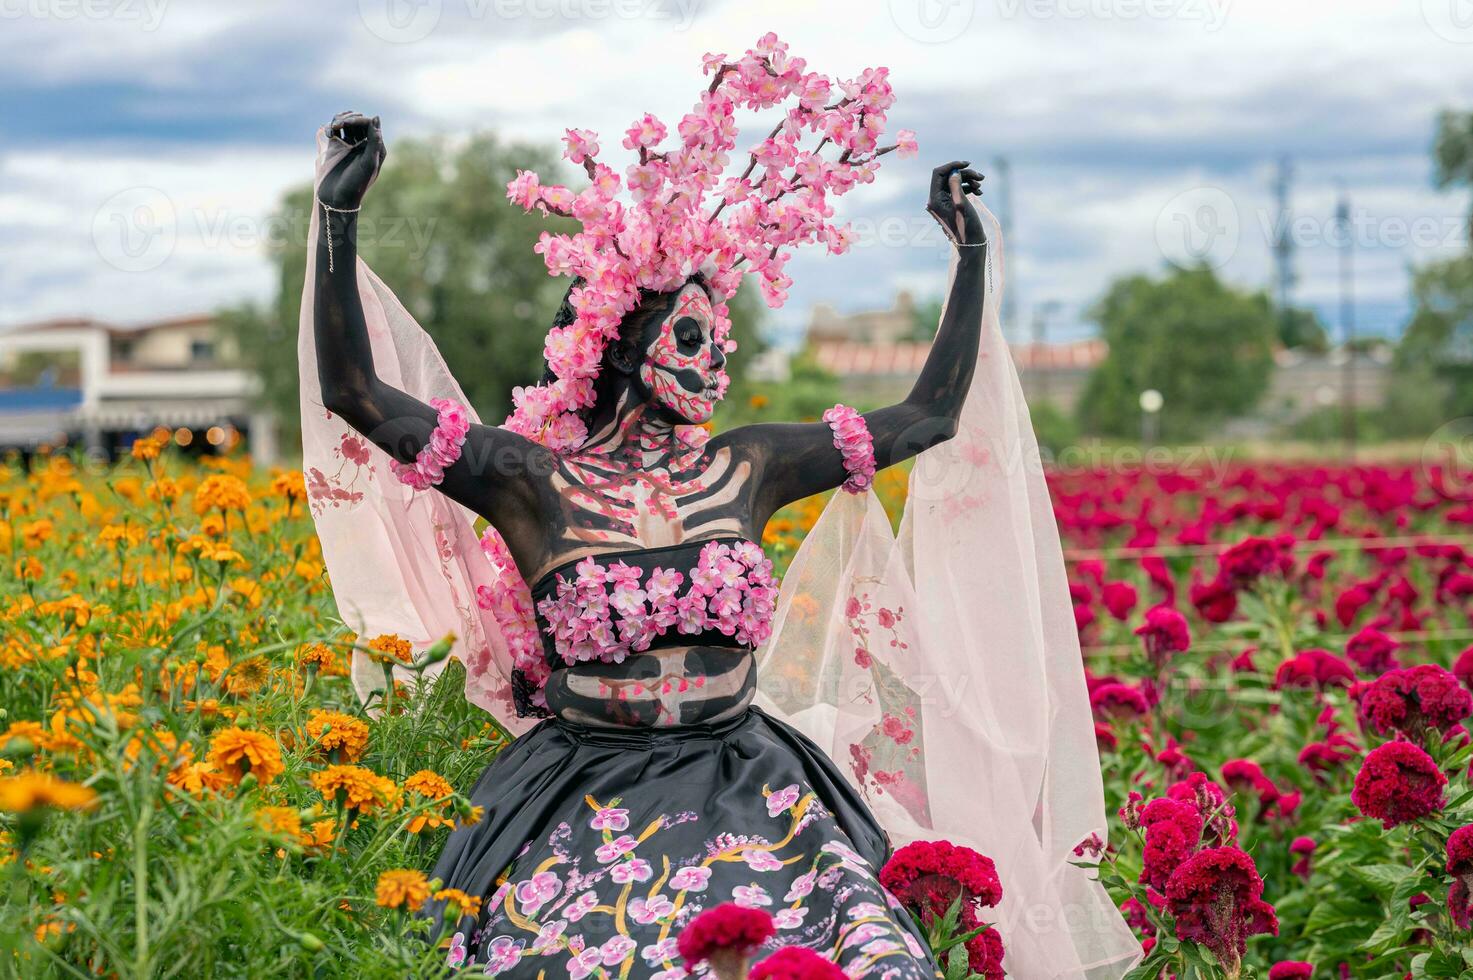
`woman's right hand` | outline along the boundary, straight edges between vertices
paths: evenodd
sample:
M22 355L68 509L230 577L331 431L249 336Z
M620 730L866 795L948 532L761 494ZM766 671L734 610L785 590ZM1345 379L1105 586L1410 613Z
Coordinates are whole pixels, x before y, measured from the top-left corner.
M345 210L356 210L377 176L387 153L378 117L367 117L355 112L343 112L335 116L327 128L329 137L350 148L322 179L317 190L318 200L330 207Z

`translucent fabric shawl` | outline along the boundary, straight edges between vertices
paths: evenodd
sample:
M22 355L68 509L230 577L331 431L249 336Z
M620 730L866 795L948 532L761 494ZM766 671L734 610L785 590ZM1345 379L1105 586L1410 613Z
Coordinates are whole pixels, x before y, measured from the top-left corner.
M917 457L898 537L875 494L836 493L799 549L782 584L772 637L759 652L759 705L819 743L849 775L895 843L942 838L973 847L995 860L1005 890L1002 905L988 913L1003 936L1008 974L1028 978L1118 979L1139 960L1141 949L1091 870L1075 867L1077 845L1106 831L1100 768L1060 543L1021 387L996 319L1002 280L1002 245L995 221L986 212L992 264L978 363L956 438ZM318 214L313 214L300 332L304 462L312 508L341 616L363 636L393 632L421 647L452 631L467 669L467 696L515 734L532 724L512 711L511 653L494 614L477 602L477 588L527 590L518 576L495 569L479 547L471 513L437 493L413 493L392 476L387 457L322 409L312 319ZM430 338L361 260L357 276L379 377L420 399L465 399ZM319 134L318 175L330 170L345 148ZM361 693L384 684L378 666L359 662L353 672Z

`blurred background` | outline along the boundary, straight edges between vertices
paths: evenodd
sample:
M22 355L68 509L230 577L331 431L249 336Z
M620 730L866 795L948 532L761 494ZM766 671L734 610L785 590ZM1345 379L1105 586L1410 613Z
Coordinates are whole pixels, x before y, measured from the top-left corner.
M1046 451L1061 466L1148 443L1176 452L1397 455L1473 446L1473 256L1469 250L1469 184L1473 179L1473 4L1466 0L1299 0L861 0L843 5L711 0L347 0L230 4L180 0L0 0L0 448L25 452L68 445L116 455L140 435L165 429L187 453L245 447L260 461L291 460L296 436L295 346L316 129L343 108L381 115L391 155L363 213L362 252L430 330L483 417L502 418L512 386L536 380L543 336L562 290L530 248L545 224L507 205L503 186L519 167L574 181L557 142L569 126L599 131L612 162L623 130L646 110L673 123L699 96L703 53L738 53L772 29L817 71L844 77L885 64L898 94L889 125L918 133L920 157L888 161L877 182L840 202L859 239L849 255L799 254L788 305L768 311L753 291L737 298L736 382L717 424L813 416L839 399L867 409L903 395L927 353L945 283L947 247L921 208L931 166L962 158L987 174L985 199L1007 231L1007 286L1002 315Z

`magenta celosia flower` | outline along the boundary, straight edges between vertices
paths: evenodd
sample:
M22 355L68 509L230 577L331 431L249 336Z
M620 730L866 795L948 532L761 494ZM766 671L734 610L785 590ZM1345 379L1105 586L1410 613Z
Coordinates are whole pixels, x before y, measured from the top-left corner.
M1278 560L1278 549L1272 541L1259 537L1249 537L1227 549L1220 557L1219 561L1222 574L1229 584L1240 588L1250 585L1260 577L1274 569Z
M1311 688L1323 690L1333 687L1349 687L1355 680L1353 668L1343 660L1323 649L1310 649L1301 652L1280 665L1275 675L1274 688L1294 687Z
M1138 596L1137 591L1133 585L1124 581L1114 581L1105 584L1102 588L1102 601L1110 615L1119 621L1125 621L1137 604Z
M1167 883L1165 893L1179 939L1198 943L1211 951L1231 974L1235 973L1245 951L1247 937L1265 933L1277 934L1278 926L1274 908L1262 899L1263 883L1250 856L1237 847L1225 846L1201 851L1185 860L1173 873Z
M1204 620L1213 623L1222 623L1228 621L1236 611L1239 597L1229 582L1220 576L1209 581L1194 581L1189 589L1189 598L1193 606Z
M728 961L733 964L745 960L763 943L775 934L775 926L771 915L763 909L746 907L727 901L708 909L696 916L681 932L677 940L677 948L682 958L691 965L704 961Z
M1118 683L1108 683L1096 687L1090 697L1091 708L1095 715L1102 720L1113 721L1129 720L1143 716L1150 711L1149 702L1143 693L1134 687Z
M1452 672L1466 688L1473 690L1473 646L1469 646L1459 654L1454 663Z
M1371 751L1366 757L1354 782L1351 800L1364 815L1381 820L1387 828L1426 817L1442 808L1447 779L1427 753L1412 743L1398 741L1385 744Z
M1002 887L992 860L974 850L945 841L917 841L897 849L881 870L880 882L902 902L921 916L923 923L945 913L953 901L961 895L963 925L971 915L972 929L978 924L975 916L980 908L995 906L1002 898Z
M798 946L786 946L757 963L748 975L748 980L845 980L846 975L835 963L810 949Z
M1147 611L1144 623L1133 632L1141 637L1147 653L1154 661L1161 662L1174 653L1186 651L1190 646L1190 634L1185 617L1170 605L1159 605Z
M1139 823L1145 838L1142 854L1143 866L1138 880L1161 892L1174 870L1200 846L1204 824L1202 814L1193 802L1164 798L1149 801L1139 813Z
M1368 626L1363 628L1347 642L1346 656L1370 676L1377 676L1398 666L1395 654L1401 643L1377 629Z
M1292 841L1289 849L1291 854L1295 855L1296 859L1291 869L1292 873L1306 880L1310 877L1312 857L1317 848L1317 844L1312 838L1305 836L1299 836Z
M1309 743L1299 752L1298 762L1317 776L1338 768L1358 754L1361 749L1353 738L1342 732L1332 732L1322 741Z
M1381 734L1398 732L1420 739L1433 729L1446 735L1473 712L1473 696L1461 686L1453 674L1436 665L1422 664L1410 668L1390 670L1365 687L1359 694L1360 719L1364 727Z
M1236 759L1225 763L1222 768L1223 781L1236 793L1257 798L1261 807L1265 807L1279 800L1281 794L1278 788L1266 775L1257 763L1247 759Z
M1314 972L1313 964L1301 961L1280 961L1271 967L1269 973L1269 980L1312 980Z

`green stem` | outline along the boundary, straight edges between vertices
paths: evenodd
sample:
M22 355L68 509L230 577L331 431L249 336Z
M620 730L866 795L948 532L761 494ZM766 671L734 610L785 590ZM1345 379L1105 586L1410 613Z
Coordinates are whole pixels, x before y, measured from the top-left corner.
M153 810L153 799L145 799L134 828L135 923L136 941L135 964L135 975L142 977L149 975L148 888L148 857L149 825Z

